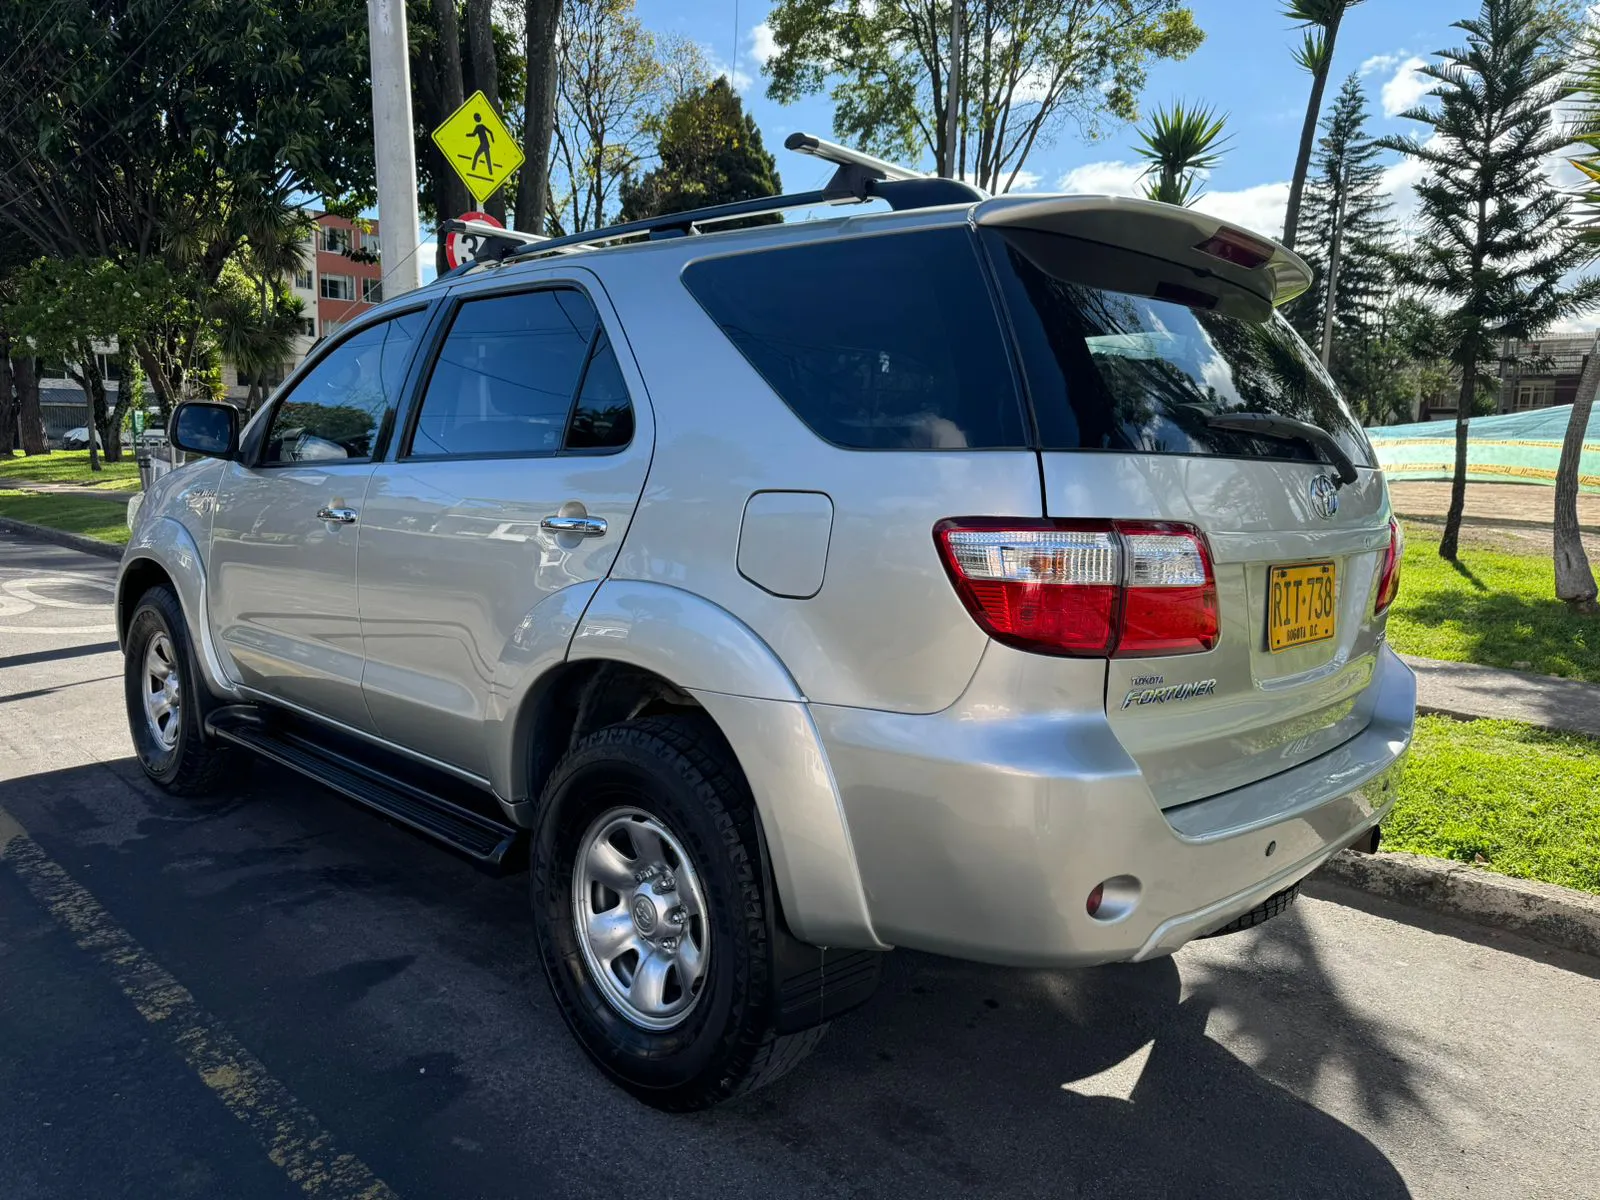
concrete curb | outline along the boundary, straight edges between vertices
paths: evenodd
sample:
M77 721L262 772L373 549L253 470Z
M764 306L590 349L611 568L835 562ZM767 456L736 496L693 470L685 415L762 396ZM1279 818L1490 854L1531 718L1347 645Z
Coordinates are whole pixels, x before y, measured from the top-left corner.
M114 560L120 560L124 552L124 547L87 536L8 518L0 517L0 533L8 533L35 540L46 541Z
M1508 931L1575 952L1600 957L1600 896L1562 887L1498 875L1473 865L1398 852L1362 853L1346 850L1328 861L1319 877L1402 903Z

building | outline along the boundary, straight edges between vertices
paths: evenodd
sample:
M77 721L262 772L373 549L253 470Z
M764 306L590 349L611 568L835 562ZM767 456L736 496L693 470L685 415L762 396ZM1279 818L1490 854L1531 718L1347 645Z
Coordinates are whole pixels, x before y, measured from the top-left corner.
M1502 413L1572 404L1585 366L1600 345L1600 335L1589 333L1553 336L1530 342L1502 342L1498 411Z
M303 244L302 266L290 281L295 296L304 304L300 335L296 340L293 357L262 381L269 389L277 386L321 338L337 333L346 323L381 300L381 279L379 223L375 220L355 222L326 212L313 212L314 228ZM252 381L248 374L226 363L223 380L230 398L242 401L248 397Z

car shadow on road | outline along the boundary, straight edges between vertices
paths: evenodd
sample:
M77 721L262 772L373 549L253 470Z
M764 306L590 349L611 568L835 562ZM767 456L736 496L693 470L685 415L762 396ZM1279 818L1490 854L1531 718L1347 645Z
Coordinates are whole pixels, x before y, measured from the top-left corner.
M1407 1051L1378 1017L1352 1009L1324 971L1314 941L1293 914L1227 941L1234 951L1075 971L1015 971L902 951L887 957L883 986L867 1005L837 1022L817 1052L785 1079L741 1102L695 1116L670 1116L645 1109L604 1082L565 1037L533 958L521 878L496 879L275 768L256 764L233 793L214 802L179 801L146 785L130 759L22 779L3 799L64 851L110 908L122 911L182 979L233 968L261 973L206 984L221 1019L242 1024L270 1063L317 1054L252 1009L266 986L297 1022L333 1027L338 1013L403 979L425 992L458 990L461 964L472 964L499 994L481 1006L504 1016L507 991L531 997L512 1006L515 1021L546 1024L524 1043L432 1034L386 1077L355 1084L356 1094L382 1096L419 1077L449 1083L409 1117L413 1129L470 1104L486 1142L514 1144L528 1121L549 1121L491 1104L470 1082L491 1073L563 1080L562 1110L625 1116L629 1139L700 1148L708 1173L790 1179L782 1194L1069 1196L1400 1197L1410 1194L1398 1172L1372 1140L1311 1102L1329 1086L1357 1095L1363 1125L1384 1126L1400 1108L1427 1113ZM314 930L319 944L350 939L376 901L402 918L401 935L386 925L381 942L350 945L350 960L332 970L272 952L288 922ZM369 1109L330 1107L365 1136ZM164 914L194 913L180 934ZM1250 1050L1250 1062L1221 1043L1218 1034ZM361 1070L354 1057L334 1074Z
M1421 1105L1402 1059L1390 1054L1376 1026L1339 1013L1350 1032L1342 1038L1321 1021L1271 1029L1260 1064L1252 1067L1207 1034L1208 1024L1251 1025L1250 1012L1271 1000L1246 973L1199 973L1172 959L1067 972L1008 970L907 953L894 955L884 986L869 1007L837 1024L816 1057L795 1079L711 1119L757 1132L784 1129L786 1139L830 1148L846 1171L853 1149L900 1155L909 1174L935 1172L964 1190L1011 1195L1302 1197L1325 1196L1396 1197L1410 1195L1397 1170L1370 1140L1272 1080L1311 1084L1316 1062L1336 1059L1387 1104ZM1313 962L1297 984L1308 993L1321 984ZM869 1090L853 1082L865 1066L880 1077Z

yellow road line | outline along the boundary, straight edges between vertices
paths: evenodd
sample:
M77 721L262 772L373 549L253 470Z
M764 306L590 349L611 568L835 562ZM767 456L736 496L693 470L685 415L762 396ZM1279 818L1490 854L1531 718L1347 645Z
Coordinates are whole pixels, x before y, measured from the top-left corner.
M57 865L4 809L0 807L0 862L8 863L29 892L74 939L79 947L98 958L143 1018L165 1034L185 1062L262 1145L270 1160L308 1195L323 1200L397 1200L396 1194L356 1156L338 1150L331 1136L247 1048L199 1005L193 996L116 923L92 895Z

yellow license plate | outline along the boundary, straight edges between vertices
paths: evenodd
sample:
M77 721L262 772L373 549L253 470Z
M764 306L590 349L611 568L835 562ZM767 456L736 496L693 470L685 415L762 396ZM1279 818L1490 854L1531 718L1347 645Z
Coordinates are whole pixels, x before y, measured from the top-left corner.
M1269 650L1273 653L1335 637L1337 598L1335 564L1331 561L1269 568L1268 625Z

